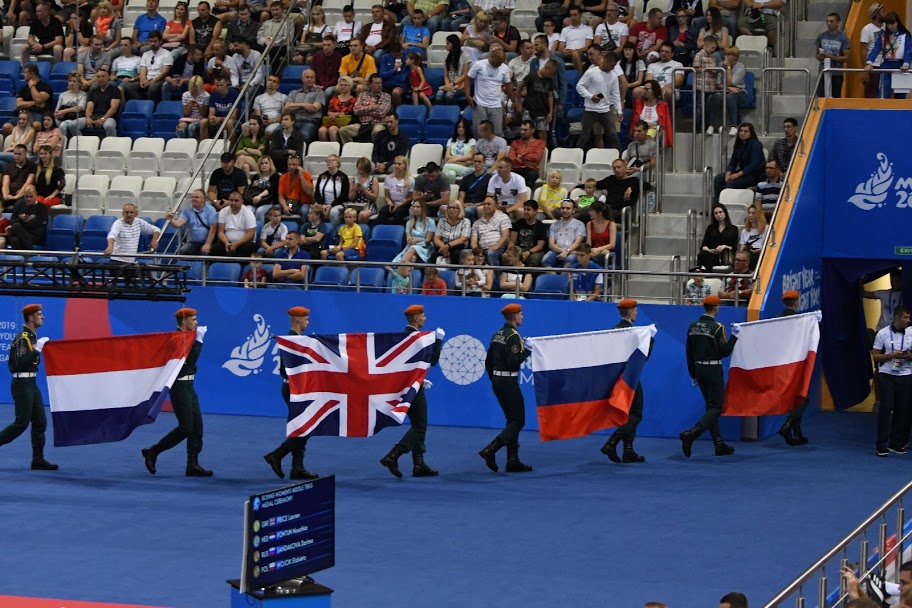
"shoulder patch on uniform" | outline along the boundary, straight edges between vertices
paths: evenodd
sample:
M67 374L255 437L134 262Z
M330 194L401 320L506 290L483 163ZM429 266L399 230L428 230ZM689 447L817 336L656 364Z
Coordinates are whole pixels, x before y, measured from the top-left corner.
M520 350L519 346L515 345L513 346L512 347L512 352L515 353L519 353L520 351Z

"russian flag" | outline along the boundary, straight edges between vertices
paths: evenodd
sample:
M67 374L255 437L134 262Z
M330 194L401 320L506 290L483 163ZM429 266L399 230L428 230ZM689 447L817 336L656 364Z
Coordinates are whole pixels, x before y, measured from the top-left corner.
M724 416L755 416L784 414L806 400L814 368L819 340L819 323L822 317L820 311L739 324L740 332L732 355L723 411Z
M541 441L580 437L602 429L619 426L626 423L636 387L649 354L651 340L656 333L656 326L649 326L533 338L532 365Z
M196 332L169 332L107 338L49 341L43 351L45 361L54 431L54 444L59 447L120 441L129 436L136 427L153 422L167 397L167 390L172 385L192 348Z

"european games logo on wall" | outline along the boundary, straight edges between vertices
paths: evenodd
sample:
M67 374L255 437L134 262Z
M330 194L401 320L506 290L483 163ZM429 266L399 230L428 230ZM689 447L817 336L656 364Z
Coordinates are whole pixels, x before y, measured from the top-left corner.
M877 166L876 171L865 181L857 185L853 196L849 197L848 202L860 209L866 211L882 208L889 204L888 198L892 187L896 194L895 208L912 208L910 197L912 193L912 178L903 178L895 179L893 164L883 152L876 153Z
M229 360L224 363L222 367L229 370L233 374L240 377L245 377L251 374L258 374L269 349L270 335L270 326L266 324L264 317L259 314L254 314L253 319L255 326L254 332L245 339L244 343L234 348L231 353Z

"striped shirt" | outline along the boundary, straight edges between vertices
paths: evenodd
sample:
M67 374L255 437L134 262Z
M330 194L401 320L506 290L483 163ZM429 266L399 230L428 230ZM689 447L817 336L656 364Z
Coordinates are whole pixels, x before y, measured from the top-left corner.
M471 235L471 224L468 219L464 218L456 225L452 225L448 220L444 219L438 222L436 228L436 235L443 243L447 244L459 238L464 237L468 239Z
M160 233L160 229L140 218L135 218L131 224L125 223L123 219L116 220L106 238L115 240L111 260L129 263L135 262L135 257L129 254L137 253L141 234L149 234Z

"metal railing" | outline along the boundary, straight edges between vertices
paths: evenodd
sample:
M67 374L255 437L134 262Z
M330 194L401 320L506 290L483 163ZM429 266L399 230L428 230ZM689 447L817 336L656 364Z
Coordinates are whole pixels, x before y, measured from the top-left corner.
M713 188L713 182L714 174L712 168L713 167L705 166L702 171L703 183L703 208L702 215L706 218L706 222L712 222L712 208L714 195Z
M697 243L697 211L691 208L687 210L686 227L687 234L686 257L686 264L688 269L695 267L695 262Z
M679 273L677 274L673 274L670 283L670 304L679 304L683 303L683 291L680 286L680 280L679 275L681 271L681 256L676 254L671 257L670 267L671 273Z
M772 78L772 74L780 75L784 73L793 72L803 73L805 77L805 105L809 105L811 96L810 84L811 80L810 71L806 68L795 68L767 67L762 70L759 98L760 128L760 132L765 135L768 134L770 113L771 114L772 105L770 96L774 94L781 94L785 92L781 88L781 79L775 79L780 82L780 85L773 90L770 85Z
M909 500L908 494L912 491L912 481L895 494L838 543L817 560L796 579L765 604L763 608L776 608L787 605L793 597L795 608L803 608L813 601L818 606L838 607L843 605L847 597L845 585L840 576L840 571L845 565L858 570L858 579L862 580L874 573L885 579L888 574L888 562L903 560L903 550L907 545L912 532L906 533L905 502ZM826 570L829 565L837 571L829 573L835 576L837 581L834 587L839 589L835 603L828 601L830 576ZM895 549L888 550L889 520L895 517ZM868 536L876 536L877 559L872 563L871 541ZM849 553L857 549L858 561L850 560ZM812 589L807 595L804 590L806 586Z
M692 67L675 68L672 72L671 79L671 111L672 131L673 135L677 133L677 114L676 110L678 90L676 86L676 75L679 73L685 73L689 72L694 73L696 79L696 70ZM693 121L691 132L692 137L691 158L691 167L697 167L695 152L696 152L696 121ZM676 153L678 146L672 146L672 171L677 171ZM696 102L695 96L692 102ZM687 78L685 74L685 83Z

